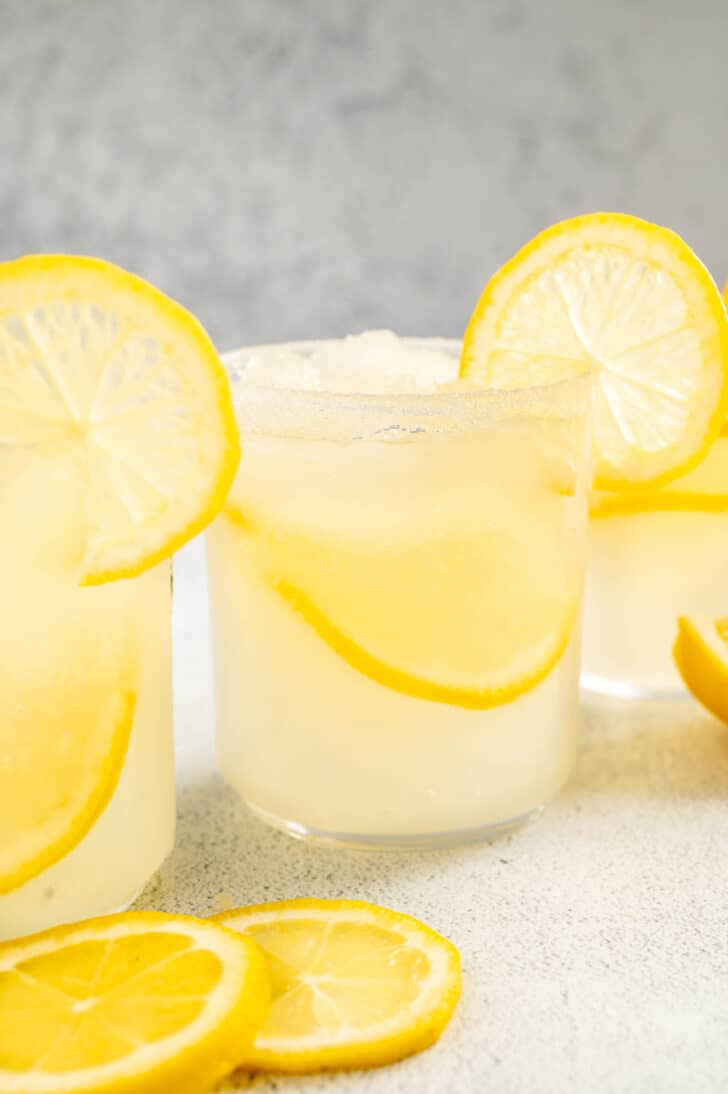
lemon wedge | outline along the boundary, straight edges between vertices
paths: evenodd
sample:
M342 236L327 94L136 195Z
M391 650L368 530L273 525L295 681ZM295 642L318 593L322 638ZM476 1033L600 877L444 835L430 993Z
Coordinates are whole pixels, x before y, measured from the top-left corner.
M272 988L272 1005L268 1018L247 1053L241 1049L240 1062L244 1069L307 1072L339 1068L367 1068L391 1062L428 1047L439 1037L451 1017L461 992L460 959L454 946L430 928L409 916L361 901L302 899L232 910L215 919L259 944L267 958Z
M85 519L77 574L83 584L95 584L141 573L169 555L209 523L222 505L238 464L239 446L231 396L224 370L209 339L195 317L143 280L101 260L68 256L32 256L0 264L0 480L37 458L74 456L85 497Z
M0 1094L171 1094L198 1094L231 1070L264 1021L269 1003L268 977L262 955L250 940L207 921L152 913L130 913L59 928L0 946Z
M721 431L728 411L728 322L720 293L706 269L680 237L664 228L625 214L597 213L558 223L537 236L491 278L480 299L467 328L462 351L461 376L481 385L496 388L530 386L593 370L597 378L594 429L597 489L621 490L660 485L682 475L702 460Z
M681 617L678 621L678 633L673 649L674 661L687 687L698 701L708 710L728 725L728 618L715 619L692 617Z

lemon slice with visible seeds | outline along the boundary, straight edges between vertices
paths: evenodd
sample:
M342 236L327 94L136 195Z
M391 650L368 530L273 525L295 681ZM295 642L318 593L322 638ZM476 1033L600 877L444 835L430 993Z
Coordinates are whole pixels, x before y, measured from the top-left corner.
M197 1094L228 1073L262 1024L269 1005L268 977L261 952L248 940L210 922L155 913L129 913L55 929L0 946L0 1094Z
M678 621L678 635L673 648L673 654L676 665L686 685L698 701L708 710L728 725L728 618L713 619L690 617L681 617Z
M718 289L702 264L679 236L669 230L624 214L600 213L563 221L540 234L510 260L488 283L469 322L462 351L461 375L479 384L496 388L532 386L593 369L597 377L595 415L596 485L602 489L621 490L665 483L689 470L705 456L721 429L728 413L728 319Z
M222 505L238 464L239 444L226 374L207 335L194 317L144 280L100 260L67 256L32 256L0 265L0 477L17 471L18 464L53 454L77 453L86 498L82 553L78 563L79 579L89 585L139 573L166 557L207 525Z
M460 959L454 945L416 919L365 902L303 899L248 907L224 913L215 919L258 943L267 958L272 984L272 1006L267 1020L247 1054L241 1049L240 1062L245 1069L307 1072L338 1068L367 1068L398 1060L433 1044L450 1020L461 991Z

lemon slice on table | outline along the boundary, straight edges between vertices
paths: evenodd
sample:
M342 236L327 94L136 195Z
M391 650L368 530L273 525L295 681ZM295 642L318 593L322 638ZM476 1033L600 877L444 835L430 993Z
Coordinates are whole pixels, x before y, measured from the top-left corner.
M75 454L84 483L86 520L78 575L85 585L137 574L165 558L207 525L221 507L238 464L239 446L228 382L212 343L194 316L143 280L99 259L65 256L32 256L0 264L0 475L12 459L12 469L39 456Z
M554 225L536 237L492 277L481 296L465 333L460 374L483 386L502 388L544 384L589 369L596 374L595 434L596 486L601 489L636 489L662 484L686 472L704 457L723 426L728 410L728 322L720 294L713 280L689 247L674 232L625 214L603 213L583 216Z
M269 985L265 962L259 950L249 940L208 921L156 913L131 913L87 921L0 945L0 1094L199 1094L230 1071L265 1019L269 1004Z
M453 944L414 918L366 902L300 899L238 909L214 918L249 937L261 947L267 959L271 978L272 1004L270 1012L251 1049L239 1055L243 1069L309 1072L338 1068L367 1068L392 1062L430 1046L440 1036L451 1017L461 993L460 958Z
M677 667L687 687L701 704L718 718L728 724L728 618L715 619L692 617L681 617L678 621L678 634L673 649L673 656Z

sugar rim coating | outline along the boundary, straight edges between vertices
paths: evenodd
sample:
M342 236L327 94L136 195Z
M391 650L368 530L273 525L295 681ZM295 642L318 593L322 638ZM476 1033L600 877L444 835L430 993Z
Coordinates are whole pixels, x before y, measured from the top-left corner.
M590 408L593 386L592 376L587 372L548 384L522 388L369 393L339 392L259 384L243 379L247 359L264 350L283 350L309 357L317 349L345 343L343 338L260 344L241 347L223 354L221 358L230 379L238 423L244 432L338 440L370 439L389 430L440 432L478 430L500 421L519 417L572 419L586 414ZM426 349L459 357L461 340L438 337L402 337L401 340L417 349Z

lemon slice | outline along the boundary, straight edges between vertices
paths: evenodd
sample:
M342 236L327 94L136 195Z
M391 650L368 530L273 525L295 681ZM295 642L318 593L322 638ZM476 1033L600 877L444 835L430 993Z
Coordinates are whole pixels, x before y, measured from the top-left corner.
M124 590L117 583L100 589L83 589L60 582L40 569L27 576L20 570L6 582L0 578L5 613L0 631L0 741L0 894L15 889L67 854L91 828L109 801L117 783L125 758L135 711L138 670L131 653Z
M581 556L562 532L574 498L534 491L511 506L500 494L490 504L484 492L456 519L441 514L441 527L403 531L401 540L390 524L382 528L381 540L373 522L348 536L329 530L316 512L308 511L306 522L288 523L279 514L251 514L230 501L223 510L229 535L236 536L235 555L244 563L249 560L258 581L262 579L344 663L382 686L413 698L476 710L509 703L545 678L561 658L575 625L581 577Z
M488 709L511 701L534 687L549 674L564 652L569 638L571 619L564 619L562 629L535 638L517 654L509 649L491 652L490 662L470 684L459 684L426 677L397 666L393 652L390 661L384 660L352 638L320 610L316 603L301 590L284 580L273 586L284 599L334 652L354 669L385 687L411 697L476 710ZM504 653L513 653L510 661L505 663Z
M268 977L262 955L250 941L209 921L151 913L128 913L60 928L0 946L0 1094L198 1094L231 1070L264 1021L269 1004Z
M629 492L593 492L590 499L590 516L596 518L631 515L652 512L688 512L721 513L728 512L728 438L722 433L703 460L693 469L659 489Z
M721 720L728 724L728 618L713 619L692 617L681 617L678 621L678 635L673 648L675 663L687 687L703 706Z
M671 231L627 215L602 213L566 220L541 233L495 274L484 290L467 328L462 352L461 375L481 385L499 388L545 384L591 368L598 379L594 422L597 488L624 489L662 484L686 472L704 457L723 426L728 408L728 322L719 291L704 267L685 243Z
M272 984L272 1007L267 1020L248 1053L240 1052L241 1065L247 1069L307 1072L338 1068L365 1068L388 1063L428 1047L439 1037L452 1015L461 991L460 960L455 946L416 919L365 902L302 899L249 907L224 913L215 919L255 940L267 958Z
M85 493L85 524L77 574L85 585L140 573L166 557L203 528L219 510L236 471L239 449L230 392L223 368L207 335L190 313L138 277L97 259L65 256L33 256L0 264L0 476L17 473L18 466L43 456L75 454Z

